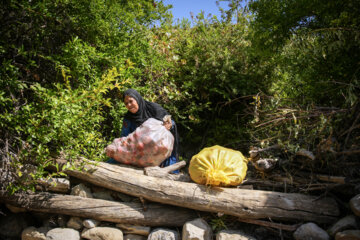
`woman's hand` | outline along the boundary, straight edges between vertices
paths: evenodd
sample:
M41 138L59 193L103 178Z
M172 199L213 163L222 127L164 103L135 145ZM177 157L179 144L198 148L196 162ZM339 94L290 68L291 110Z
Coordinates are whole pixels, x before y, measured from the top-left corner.
M171 120L169 121L163 122L163 124L167 130L170 130L172 126L172 124Z
M172 122L171 117L170 115L165 115L163 119L163 124L167 130L170 130L172 126Z

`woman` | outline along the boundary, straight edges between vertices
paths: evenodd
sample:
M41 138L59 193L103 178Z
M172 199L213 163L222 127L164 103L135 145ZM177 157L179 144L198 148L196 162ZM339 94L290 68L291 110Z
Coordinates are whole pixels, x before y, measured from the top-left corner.
M124 92L124 97L123 99L125 106L128 110L128 111L124 117L123 124L121 132L121 137L125 137L136 130L137 126L138 127L148 119L150 118L154 118L158 120L163 121L164 116L170 114L158 104L144 100L140 94L136 90L132 89L129 89ZM179 142L177 130L175 122L172 119L171 123L170 121L164 122L164 126L173 134L174 138L174 145L172 153L170 157L165 160L161 163L160 167L165 167L173 164L178 161L178 148ZM112 159L107 162L117 162ZM178 171L173 172L177 173Z

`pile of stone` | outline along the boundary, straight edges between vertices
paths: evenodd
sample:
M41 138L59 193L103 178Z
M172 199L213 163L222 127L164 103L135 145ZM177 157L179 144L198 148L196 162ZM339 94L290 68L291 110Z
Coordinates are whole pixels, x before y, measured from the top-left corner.
M73 216L68 222L66 227L49 229L44 227L38 228L32 227L28 227L22 231L21 238L23 240L44 240L48 239L55 240L71 240L90 239L94 240L98 239L115 240L155 240L159 239L174 240L184 239L188 240L193 239L200 239L209 240L213 239L213 234L209 225L201 218L188 222L183 226L182 234L175 230L164 228L156 228L152 230L148 227L140 226L134 226L119 224L114 225L116 226L107 226L106 223L101 223L90 219L84 220ZM216 234L216 239L227 240L247 239L251 240L256 239L239 231L224 230Z

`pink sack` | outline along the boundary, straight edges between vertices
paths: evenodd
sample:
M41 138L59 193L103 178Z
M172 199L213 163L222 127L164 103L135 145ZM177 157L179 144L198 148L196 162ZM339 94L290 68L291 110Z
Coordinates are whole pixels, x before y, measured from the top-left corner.
M106 155L121 163L142 167L155 166L159 166L164 160L170 156L173 149L174 142L174 138L170 131L163 126L163 122L150 117L147 121L146 121L133 132L126 137L116 138L106 149Z

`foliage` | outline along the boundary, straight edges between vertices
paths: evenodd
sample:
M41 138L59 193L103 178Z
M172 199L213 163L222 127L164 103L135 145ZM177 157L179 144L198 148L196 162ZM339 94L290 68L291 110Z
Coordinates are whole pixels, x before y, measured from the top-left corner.
M104 161L103 149L107 143L120 134L122 119L126 111L122 103L121 92L128 87L136 88L148 100L158 102L171 113L179 128L183 149L192 153L204 147L217 144L245 151L252 145L281 143L291 155L301 148L311 150L318 149L323 141L335 137L343 150L353 150L359 146L357 114L359 107L360 18L358 1L290 0L254 0L244 7L241 0L229 0L229 10L222 9L221 17L198 15L189 20L173 23L170 18L169 6L165 6L161 1L138 0L134 1L75 0L41 1L5 1L0 8L0 112L0 134L4 137L0 141L1 161L11 168L16 180L11 186L14 191L25 181L32 181L48 174L45 169L53 158L63 157L69 161L82 157ZM38 169L26 180L23 176L30 163Z
M253 124L254 129L250 130L252 138L259 144L271 144L280 143L293 153L302 148L319 153L329 141L332 142L330 159L336 159L338 155L334 154L342 149L356 149L359 145L358 139L354 138L351 147L348 141L344 139L344 134L356 121L356 111L359 101L359 55L360 51L359 38L359 1L353 1L284 1L250 1L249 9L255 14L252 24L255 38L254 45L265 59L271 56L274 67L270 77L271 86L265 94L270 96L261 97L261 108L256 112ZM317 159L323 159L328 155L323 153ZM259 101L255 101L255 107Z
M359 1L310 1L306 0L298 1L261 1L251 1L250 9L256 13L253 25L259 43L276 56L277 65L274 74L272 92L281 97L288 97L296 99L303 104L315 101L316 104L342 107L346 105L355 105L359 89L359 69L360 51L359 39L360 35L359 22Z
M228 215L222 215L224 216L219 216L211 219L210 222L211 227L214 232L218 232L222 230L227 229L226 223L225 223L227 219L226 220L227 216Z
M265 73L269 71L269 64L259 64L253 55L251 43L251 31L249 27L249 20L247 16L239 14L237 18L238 23L234 24L226 20L220 20L215 17L206 18L200 13L194 20L192 28L186 20L172 27L166 26L155 30L152 45L156 54L165 57L169 64L163 67L162 75L157 76L153 75L156 84L163 87L158 92L166 97L162 102L168 102L168 106L178 119L186 133L185 138L189 144L197 144L199 148L216 143L223 145L227 144L231 147L238 147L240 141L246 138L242 128L235 130L233 123L240 119L235 113L241 112L244 104L227 104L238 97L255 94L261 89L265 90L268 83L264 80ZM239 126L244 126L245 119L241 119ZM229 142L229 137L234 141Z
M26 184L47 174L45 169L51 162L51 158L62 157L70 161L81 156L95 160L104 160L103 148L114 133L118 133L124 107L118 107L118 92L136 84L136 75L140 71L134 67L134 62L140 63L146 60L149 46L147 42L148 27L167 16L165 13L166 9L162 3L156 4L146 0L132 1L104 1L100 0L84 1L8 1L1 6L1 26L0 49L1 63L0 76L1 134L5 138L1 140L2 164L14 169L16 181L11 183L11 189L16 190L19 184ZM26 181L22 178L23 167L30 164L37 168ZM116 120L112 126L110 119Z

